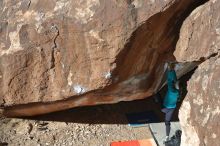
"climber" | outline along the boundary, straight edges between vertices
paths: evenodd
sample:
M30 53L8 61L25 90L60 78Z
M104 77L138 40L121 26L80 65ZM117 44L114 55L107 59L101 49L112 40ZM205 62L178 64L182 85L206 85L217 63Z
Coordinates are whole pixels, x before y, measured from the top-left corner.
M167 83L168 87L167 92L164 99L163 104L162 112L165 113L165 119L166 133L166 137L164 141L165 142L169 141L170 127L171 124L170 123L172 116L173 113L176 107L176 104L178 100L179 96L179 87L175 70L174 71L175 65L175 63L171 62L169 62L165 64L167 72L166 73Z

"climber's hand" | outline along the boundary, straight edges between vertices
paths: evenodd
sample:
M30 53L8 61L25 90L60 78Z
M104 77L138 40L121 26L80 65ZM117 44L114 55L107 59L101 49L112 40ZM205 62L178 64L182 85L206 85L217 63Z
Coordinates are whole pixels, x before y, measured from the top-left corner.
M168 63L167 61L164 65L164 71L166 71L168 67Z

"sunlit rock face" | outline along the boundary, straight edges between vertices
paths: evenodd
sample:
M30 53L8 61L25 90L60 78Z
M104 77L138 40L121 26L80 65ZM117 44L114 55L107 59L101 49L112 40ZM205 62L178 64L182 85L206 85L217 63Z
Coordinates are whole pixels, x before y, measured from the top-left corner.
M52 112L66 109L78 106L103 104L144 98L153 94L159 88L163 75L163 66L165 61L170 60L175 60L173 54L181 25L183 21L191 10L195 8L201 1L187 0L103 0L49 0L45 1L41 0L4 0L0 2L0 103L6 116L28 116Z
M220 119L220 76L220 17L219 13L220 7L220 1L212 0L194 10L189 17L185 20L181 29L180 36L175 53L174 53L178 61L195 61L200 60L204 61L197 69L188 83L188 93L186 97L180 110L180 122L183 129L182 144L180 145L187 146L191 145L196 146L202 145L213 146L219 145L220 141L219 139L220 135L220 127L219 123Z

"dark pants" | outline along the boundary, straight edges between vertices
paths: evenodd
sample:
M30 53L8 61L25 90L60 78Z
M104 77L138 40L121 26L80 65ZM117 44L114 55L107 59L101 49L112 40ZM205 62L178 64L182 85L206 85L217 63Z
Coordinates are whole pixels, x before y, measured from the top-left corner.
M163 112L165 113L165 118L166 132L166 136L169 136L170 132L171 127L170 129L170 123L173 113L175 109L176 108L163 108L162 111Z

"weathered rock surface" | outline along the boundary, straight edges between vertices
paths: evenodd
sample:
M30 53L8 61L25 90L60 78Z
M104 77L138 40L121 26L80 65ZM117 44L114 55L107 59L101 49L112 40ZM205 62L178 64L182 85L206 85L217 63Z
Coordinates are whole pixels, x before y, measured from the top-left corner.
M182 145L219 145L220 130L219 126L220 114L220 76L220 17L219 13L220 7L220 1L211 0L194 10L185 21L186 16L197 6L205 1L197 0L124 0L80 0L76 1L66 0L34 0L2 0L0 5L0 105L4 109L0 111L7 116L29 116L57 111L79 106L118 102L124 100L131 100L143 98L152 94L160 87L163 74L163 65L166 60L177 60L182 62L203 61L198 68L188 83L188 93L180 111L180 120L183 130ZM17 127L21 135L30 131L30 125L23 129L19 128L19 123ZM179 36L179 30L184 20L184 22ZM176 46L175 57L172 55Z
M34 1L28 0L4 0L0 2L0 73L0 101L6 116L20 116L24 115L28 116L66 109L78 106L120 102L122 100L131 100L143 98L150 95L158 88L158 84L162 78L164 61L169 60L175 60L173 53L178 36L179 29L183 21L189 12L202 2L199 0L168 0L164 1L158 0L128 0L124 1L118 0L81 0L77 1L65 0L50 0L46 1L38 0Z
M220 135L220 127L219 123L220 117L220 73L220 17L219 13L220 7L220 1L212 0L193 11L191 15L185 20L181 29L180 36L175 53L177 60L182 61L193 61L200 60L204 61L197 69L188 83L188 93L186 97L180 110L180 122L183 128L182 145L187 146L200 146L204 145L211 146L215 146L219 145L220 141L219 139Z

